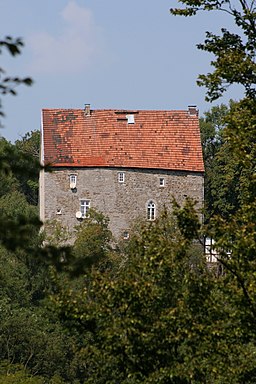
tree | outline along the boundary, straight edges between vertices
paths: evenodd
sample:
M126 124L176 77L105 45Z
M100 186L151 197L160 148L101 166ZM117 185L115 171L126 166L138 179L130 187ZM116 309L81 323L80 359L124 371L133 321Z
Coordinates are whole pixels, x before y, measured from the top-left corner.
M144 228L134 237L126 248L125 260L114 275L109 268L84 268L80 263L87 257L92 261L94 253L104 257L108 249L108 232L96 222L82 228L75 246L75 267L79 267L81 274L78 290L73 283L54 285L52 295L62 322L54 327L56 317L41 316L42 306L36 310L10 302L8 295L12 285L8 282L2 298L1 345L4 357L27 366L31 372L42 374L49 381L57 374L68 382L91 383L131 383L191 384L202 383L231 384L254 383L256 379L255 361L256 351L255 327L256 315L256 285L255 244L256 233L255 178L256 109L253 85L255 70L253 59L255 19L254 5L250 8L241 1L242 11L236 11L228 1L219 3L212 0L184 0L185 10L172 12L190 15L201 9L209 10L220 9L228 4L237 24L245 35L244 39L225 30L221 37L208 34L206 42L201 48L213 53L217 56L214 73L200 78L208 88L208 98L214 99L222 93L228 84L238 82L245 86L245 99L231 106L226 118L221 138L228 146L234 160L239 166L239 208L227 218L217 216L209 221L207 231L214 236L220 255L219 260L225 267L225 275L218 280L206 267L199 251L195 254L196 241L201 235L196 213L188 200L184 207L175 207L175 218L171 219L165 212L159 220ZM32 246L28 235L31 223L25 215L21 218L18 211L15 220L8 221L8 199L3 195L2 213L6 224L1 226L1 243L10 248L13 242L16 256L24 253L56 260L59 267L67 266L67 271L72 273L65 250ZM20 302L27 303L26 289L21 289ZM9 172L8 156L3 156L5 167ZM95 246L86 247L89 238L95 241ZM28 231L19 233L22 222ZM7 281L10 274L6 271L3 275ZM5 254L2 266L10 255ZM31 330L24 327L28 320ZM65 282L60 275L60 283ZM23 287L20 281L16 286Z
M255 26L256 16L255 1L247 2L241 0L234 3L227 1L216 2L211 0L201 0L197 2L187 0L181 2L185 5L185 9L171 9L172 14L190 16L195 14L201 10L214 11L225 11L231 15L241 35L222 29L222 36L217 36L208 32L204 44L199 45L199 48L215 54L216 60L212 62L214 69L213 73L206 75L200 75L199 84L207 86L207 100L213 100L222 95L229 85L236 83L241 84L244 88L245 98L231 105L230 110L225 119L225 127L223 131L223 140L227 143L222 147L226 155L231 154L233 163L232 167L235 172L231 177L235 182L232 186L238 197L238 207L233 214L226 217L216 216L210 220L206 230L216 241L216 248L219 252L218 260L225 267L225 274L222 279L225 286L225 301L228 300L234 311L234 319L240 323L240 329L246 342L255 348L256 299L255 295L256 285L255 275L256 223L256 180L255 176L256 162L256 109L255 80L256 66L255 62L256 40ZM250 375L246 373L244 368L244 376L237 382L250 382ZM225 170L226 161L223 168Z
M34 380L40 377L43 383L55 383L74 382L76 367L79 361L76 355L77 345L77 339L72 332L68 334L52 310L48 299L49 293L56 289L51 278L51 268L32 253L17 249L13 253L0 246L0 360L5 363L5 369L0 367L1 382L7 382L19 383L18 379L22 378L25 383ZM14 368L19 365L18 371Z
M0 381L4 383L43 383L60 384L66 381L75 383L74 374L77 368L78 360L75 355L76 347L73 335L65 334L62 326L53 313L49 311L47 298L49 291L55 287L50 279L52 265L56 265L59 270L65 265L64 260L68 262L71 253L68 247L42 246L41 225L36 207L38 186L37 181L40 168L39 159L39 132L31 132L13 145L4 139L0 139L0 287L0 357L2 363L0 369ZM33 81L29 78L3 76L4 71L0 68L0 95L11 94L16 95L15 87L21 84L30 85ZM0 53L6 48L13 56L20 54L23 43L21 39L15 39L8 37L0 42ZM0 117L4 116L2 105L0 105Z
M3 361L2 360L0 367L0 380L2 384L44 384L43 378L38 377L34 377L26 371L25 367L19 364L11 364L7 362Z
M12 145L3 139L1 139L0 148L0 182L4 185L6 180L8 185L4 187L5 192L17 186L17 178L13 177L13 174L20 175L26 175L30 177L38 174L40 168L39 161L32 160L29 156L20 152ZM23 246L26 244L28 233L28 228L30 224L34 225L39 231L40 223L38 218L25 218L22 214L13 221L10 215L1 218L0 231L0 243L8 247L13 248L17 246ZM31 85L33 81L30 77L22 78L19 77L5 76L5 72L3 68L0 68L0 94L3 95L9 94L16 95L17 93L15 89L19 84ZM8 36L0 41L0 54L2 54L5 49L13 56L19 55L24 44L21 38L13 38ZM2 104L0 99L0 117L4 116Z
M231 217L240 223L239 217L244 218L244 211L255 210L255 169L256 165L255 148L256 137L255 128L255 112L256 104L255 83L256 65L255 61L256 41L255 25L256 15L255 1L247 2L240 0L236 2L226 1L216 2L212 0L201 0L196 2L192 0L180 1L185 5L184 9L171 8L171 13L175 15L191 16L202 10L213 11L224 11L231 15L241 35L223 29L220 37L207 32L204 44L200 44L199 48L216 55L216 60L211 63L214 68L213 73L206 75L200 75L198 84L207 86L207 99L213 100L221 96L228 86L235 83L241 84L244 88L245 98L239 102L230 104L230 109L225 118L225 125L221 136L224 143L216 157L217 161L217 169L224 171L224 182L232 181L228 184L228 193L232 188L231 198L235 195L235 199L228 208L226 200L224 209L232 213L237 213ZM227 156L231 156L232 161L227 161ZM226 215L226 221L230 220L230 215ZM212 204L217 204L215 199ZM232 239L230 246L234 243Z
M16 179L16 185L14 189L19 190L26 195L28 201L35 205L34 201L30 201L28 190L30 184L35 184L38 179L40 167L39 160L39 154L34 153L36 145L38 146L38 152L39 150L39 131L32 133L30 138L28 133L21 141L16 141L15 146L3 138L0 138L0 176L3 181L1 194L5 194L6 188L4 186L4 182L7 177L10 179ZM38 185L37 185L34 192L36 201L38 200L37 196L38 192ZM9 184L8 179L7 181L7 187Z
M203 258L197 253L197 258L193 257L193 237L198 235L197 215L189 202L184 208L176 207L176 218L169 216L165 211L158 221L142 228L140 232L131 239L126 260L115 275L95 268L84 275L84 285L78 290L71 291L69 286L62 284L55 300L60 315L72 329L77 329L82 340L78 354L82 363L80 368L79 379L81 383L186 383L241 383L246 374L251 376L252 384L255 377L255 345L248 343L241 329L240 318L235 316L236 312L233 302L226 294L222 280L217 286L214 275L207 270Z
M107 260L110 261L109 257L112 250L110 243L112 239L112 234L108 227L109 222L108 218L105 218L103 214L91 209L88 218L84 220L82 224L76 227L76 239L74 243L73 250L74 260L73 264L74 272L76 271L80 274L81 272L85 272L84 267L85 269L90 266L98 264L107 264Z
M231 108L236 104L231 100L229 106L222 104L216 107L213 107L200 118L200 126L204 160L205 166L205 222L208 223L213 216L218 215L226 219L233 215L240 207L244 191L240 183L245 181L245 170L234 154L229 140L226 134L227 118Z
M218 154L223 144L222 132L225 125L225 117L228 112L228 107L223 104L221 106L213 107L200 118L200 128L203 153L205 168L205 222L208 222L209 218L216 214L216 202L218 201L217 207L222 203L223 197L223 189L216 188L220 178L223 173L220 174L217 166L216 166ZM220 199L216 199L218 193L221 196Z
M232 15L237 26L241 31L241 36L223 29L221 38L208 32L206 42L198 47L215 54L216 60L212 62L214 73L200 76L200 84L207 87L207 99L213 100L219 97L231 84L238 83L244 86L245 98L239 102L232 104L226 116L221 138L225 144L221 148L225 149L223 159L230 150L235 171L231 178L237 177L239 201L234 212L225 217L216 215L203 230L214 237L220 255L219 260L225 268L225 274L218 279L199 262L200 257L193 263L189 254L194 239L201 236L191 206L187 205L176 211L176 219L171 226L168 217L161 217L160 221L143 230L128 249L129 253L124 269L114 277L96 270L90 276L91 284L79 292L63 291L55 301L61 314L72 321L86 341L81 351L84 362L83 378L86 383L160 383L167 384L224 383L231 384L254 383L256 379L255 361L256 343L255 325L256 319L256 266L255 262L256 216L255 189L256 133L255 68L254 56L255 48L255 20L256 16L254 2L250 6L242 0L238 2L242 10L234 8L230 1L198 0L184 0L185 10L175 9L171 13L188 16L195 14L200 10L224 10Z
M15 146L22 154L24 158L24 164L21 165L26 169L31 169L35 170L29 174L23 172L16 175L20 183L20 187L22 191L25 195L28 202L34 205L38 205L39 183L39 176L38 172L39 168L40 142L40 131L36 130L26 133L20 140L16 140Z
M214 72L199 76L198 85L207 87L207 93L206 100L213 101L220 97L228 88L231 84L239 84L243 86L245 91L245 96L250 98L255 99L256 95L255 82L256 84L256 68L255 57L256 35L255 16L256 8L254 0L248 2L243 0L232 1L232 0L219 1L211 0L181 0L180 2L184 4L186 8L171 8L170 10L173 15L193 16L202 11L221 11L230 14L240 34L233 33L224 28L221 31L221 37L210 32L206 32L206 38L203 44L199 44L198 48L215 55L215 60L211 62Z

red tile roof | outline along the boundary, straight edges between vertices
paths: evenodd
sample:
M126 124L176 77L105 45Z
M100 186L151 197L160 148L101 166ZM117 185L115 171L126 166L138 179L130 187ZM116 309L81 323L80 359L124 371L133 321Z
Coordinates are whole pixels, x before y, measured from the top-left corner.
M140 110L133 111L119 110L91 110L87 116L84 110L78 109L43 109L42 114L43 127L44 161L58 167L64 166L85 167L95 166L104 167L121 167L197 171L204 172L198 117L196 113L185 111L178 111ZM128 124L127 115L134 115L134 123Z

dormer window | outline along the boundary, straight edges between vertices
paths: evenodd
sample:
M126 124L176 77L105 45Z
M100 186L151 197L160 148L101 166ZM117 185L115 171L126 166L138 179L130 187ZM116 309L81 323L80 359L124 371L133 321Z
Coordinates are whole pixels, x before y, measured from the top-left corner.
M127 114L126 116L128 124L134 124L135 123L134 114Z
M71 189L75 189L76 187L77 179L77 175L73 174L71 174L70 176L69 174L70 188Z
M118 182L120 183L124 183L125 181L125 173L123 172L118 172Z

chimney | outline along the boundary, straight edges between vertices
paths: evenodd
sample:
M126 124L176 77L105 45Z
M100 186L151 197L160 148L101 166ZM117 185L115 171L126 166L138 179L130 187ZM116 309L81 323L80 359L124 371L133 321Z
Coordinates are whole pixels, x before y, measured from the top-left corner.
M84 112L84 116L90 116L90 104L85 104Z
M196 105L191 105L189 106L188 107L188 114L191 116L198 116L198 110Z

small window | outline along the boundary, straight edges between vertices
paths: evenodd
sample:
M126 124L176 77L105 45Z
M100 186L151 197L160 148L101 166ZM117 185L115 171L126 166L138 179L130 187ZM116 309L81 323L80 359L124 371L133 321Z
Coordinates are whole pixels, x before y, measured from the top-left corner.
M123 234L123 238L124 240L128 240L129 238L129 232L127 231L126 230Z
M156 214L156 206L154 202L152 201L150 201L147 205L147 219L150 220L155 220Z
M118 182L120 183L124 183L125 179L125 173L123 172L119 172L118 175Z
M77 176L78 175L72 174L69 176L70 185L70 189L74 189L76 188Z
M164 187L165 185L165 179L161 177L159 180L159 183L160 187Z
M134 124L135 123L134 116L133 114L127 114L126 116L128 124Z
M82 218L87 218L89 215L90 204L90 200L80 200L80 211L82 215Z

